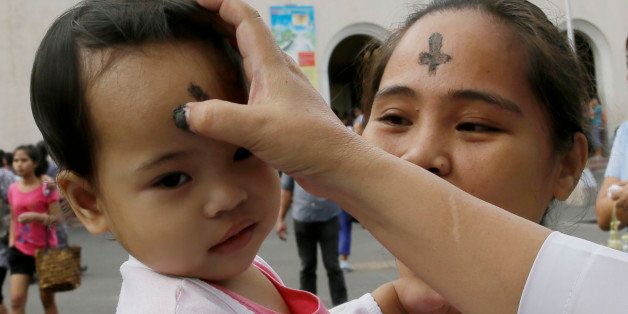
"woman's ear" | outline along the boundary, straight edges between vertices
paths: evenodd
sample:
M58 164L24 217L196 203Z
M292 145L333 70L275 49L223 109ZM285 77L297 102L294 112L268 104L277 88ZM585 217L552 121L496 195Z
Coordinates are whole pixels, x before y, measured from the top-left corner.
M92 186L83 178L70 171L64 170L59 173L57 177L57 183L66 200L78 218L90 233L95 234L100 234L108 231L108 225L106 216L98 206L95 192Z
M574 143L570 150L561 157L560 164L560 171L559 176L553 191L554 197L562 201L566 200L571 194L578 183L588 158L588 143L585 135L581 133L576 133L574 136Z

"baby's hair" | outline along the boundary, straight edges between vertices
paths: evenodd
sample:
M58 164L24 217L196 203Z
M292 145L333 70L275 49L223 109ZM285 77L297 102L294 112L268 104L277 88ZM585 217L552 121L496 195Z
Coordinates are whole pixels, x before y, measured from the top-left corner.
M14 153L18 151L22 151L27 154L36 166L34 170L34 174L38 177L45 173L45 171L42 172L42 168L38 166L41 162L41 155L38 148L36 146L32 145L19 145L14 151Z
M583 132L589 139L588 96L584 70L564 35L549 20L540 8L525 0L434 0L422 9L410 14L404 23L383 44L373 43L365 49L362 88L362 103L365 115L364 123L368 122L375 94L378 90L386 66L394 50L408 29L423 17L433 13L469 9L487 13L508 25L525 49L528 67L527 79L534 94L547 116L547 124L550 128L552 141L555 151L562 152L569 150L574 145L574 135L578 132Z
M233 82L227 82L237 88L241 88L246 96L240 56L229 44L229 32L225 25L215 14L208 11L192 0L84 0L64 13L52 24L44 37L36 54L31 77L31 105L35 120L48 146L50 155L56 162L60 170L69 170L95 184L95 161L96 139L90 123L89 108L85 99L86 91L96 78L122 54L130 50L138 49L145 44L184 41L196 41L214 46L234 70ZM115 51L107 55L107 60L97 74L87 72L85 64L90 55L106 49ZM231 75L225 75L220 79L227 79Z

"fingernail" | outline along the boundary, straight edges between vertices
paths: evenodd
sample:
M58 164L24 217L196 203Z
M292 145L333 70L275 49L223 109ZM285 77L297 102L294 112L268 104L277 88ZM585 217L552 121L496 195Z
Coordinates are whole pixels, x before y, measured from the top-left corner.
M190 127L187 120L188 120L189 116L189 111L190 111L186 104L185 104L178 106L173 112L173 117L176 127L185 131L190 131Z

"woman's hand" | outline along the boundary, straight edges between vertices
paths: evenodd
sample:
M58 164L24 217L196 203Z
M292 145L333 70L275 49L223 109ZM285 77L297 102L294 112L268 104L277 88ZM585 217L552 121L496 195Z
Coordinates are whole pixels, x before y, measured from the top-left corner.
M251 84L248 106L240 106L223 100L211 100L200 103L188 104L187 121L191 131L201 135L247 148L264 161L294 177L302 184L304 179L320 178L331 172L336 172L342 162L354 157L347 148L347 144L353 141L362 141L340 122L290 57L283 53L276 44L269 30L255 10L240 0L198 0L199 4L212 11L217 11L224 20L235 28L235 34L239 50L242 57L247 79ZM334 181L327 178L328 182Z

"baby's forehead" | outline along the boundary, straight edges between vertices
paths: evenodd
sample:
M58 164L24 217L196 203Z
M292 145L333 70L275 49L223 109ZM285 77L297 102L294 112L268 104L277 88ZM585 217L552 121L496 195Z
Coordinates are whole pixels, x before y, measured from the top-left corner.
M140 145L155 136L176 140L181 131L176 129L172 121L172 111L181 104L192 101L198 101L198 97L231 99L229 87L222 79L224 75L218 70L209 54L200 45L188 44L179 45L165 44L145 45L142 50L117 55L116 51L109 60L102 58L92 63L106 66L87 88L85 98L89 113L90 121L99 148L108 147L110 143Z

